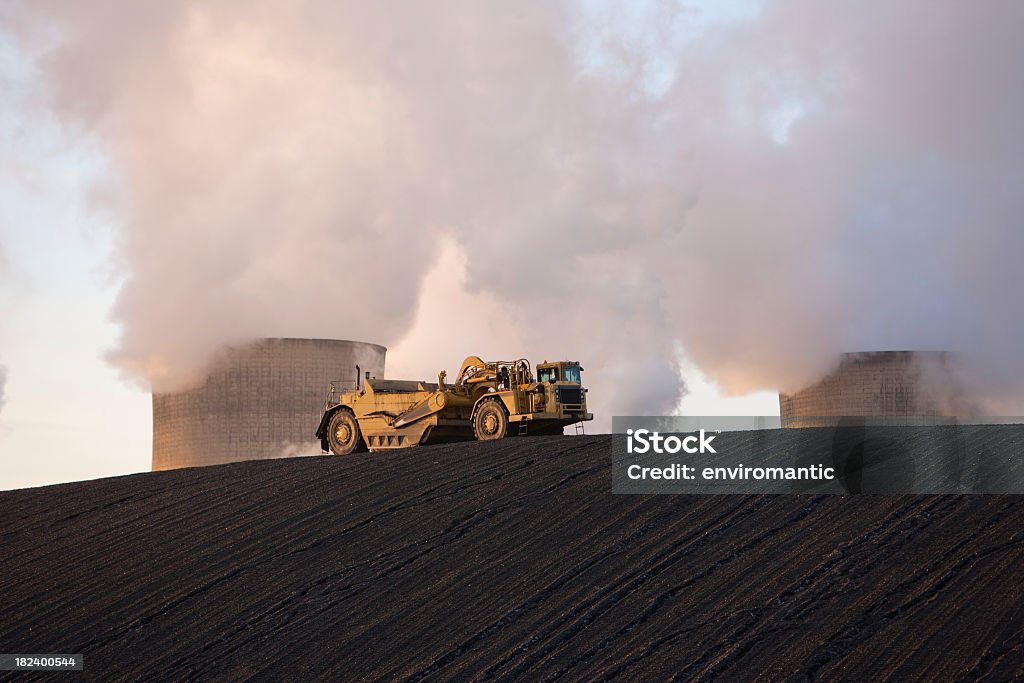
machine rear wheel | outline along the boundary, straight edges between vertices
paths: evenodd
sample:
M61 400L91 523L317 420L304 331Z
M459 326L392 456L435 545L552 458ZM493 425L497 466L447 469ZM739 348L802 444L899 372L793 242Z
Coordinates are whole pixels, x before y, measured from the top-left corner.
M474 422L474 432L477 440L494 440L503 438L507 435L509 421L507 412L502 404L494 399L487 399L478 410Z
M346 455L366 449L362 437L358 423L351 412L346 409L339 409L331 418L328 429L327 438L331 452L336 455Z

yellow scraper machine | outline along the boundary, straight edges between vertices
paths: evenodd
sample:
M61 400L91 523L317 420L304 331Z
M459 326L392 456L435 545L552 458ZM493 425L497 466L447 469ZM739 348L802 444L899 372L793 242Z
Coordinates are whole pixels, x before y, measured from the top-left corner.
M448 384L443 370L436 384L418 381L380 379L360 375L358 366L354 382L332 382L316 434L324 450L339 455L368 449L373 451L460 440L494 440L514 436L562 434L564 427L576 424L579 432L583 422L594 419L587 411L586 390L582 385L580 363L572 361L538 363L536 379L527 360L487 362L471 355L463 363L454 383Z

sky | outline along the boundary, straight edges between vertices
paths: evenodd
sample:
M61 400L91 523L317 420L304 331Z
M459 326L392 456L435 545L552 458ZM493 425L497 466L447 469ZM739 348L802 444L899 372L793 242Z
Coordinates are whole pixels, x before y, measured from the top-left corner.
M311 0L207 3L185 0L144 7L129 0L10 0L0 5L0 473L0 489L147 470L150 456L149 391L178 389L199 378L215 349L250 336L301 336L359 339L388 345L388 375L431 378L466 355L576 358L584 363L598 430L615 414L776 414L777 392L797 389L826 373L843 350L934 349L957 351L990 414L1015 414L1024 384L1024 319L1006 313L1019 306L1024 137L1022 6L996 2L697 2L649 0L626 5L598 0L486 4L463 0L437 5ZM337 314L324 315L324 292L345 292Z
M0 414L0 486L5 489L100 477L146 470L151 426L149 395L119 378L118 372L102 358L117 338L117 326L108 316L119 282L110 265L114 226L88 208L86 197L91 181L103 173L102 155L85 140L69 142L59 123L31 99L32 68L9 40L0 39L0 84L6 96L0 100L0 232L0 350L0 363L6 368L5 401Z

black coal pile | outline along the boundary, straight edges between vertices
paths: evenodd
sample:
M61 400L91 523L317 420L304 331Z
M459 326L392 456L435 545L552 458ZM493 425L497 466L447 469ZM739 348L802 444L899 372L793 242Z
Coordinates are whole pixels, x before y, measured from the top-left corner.
M0 494L0 651L11 653L84 653L87 680L327 679L456 680L518 677L524 679L852 679L1011 679L1024 675L1024 498L1008 496L613 496L610 491L610 436L532 438L438 446L384 454L263 461L114 478ZM29 680L53 674L5 674Z

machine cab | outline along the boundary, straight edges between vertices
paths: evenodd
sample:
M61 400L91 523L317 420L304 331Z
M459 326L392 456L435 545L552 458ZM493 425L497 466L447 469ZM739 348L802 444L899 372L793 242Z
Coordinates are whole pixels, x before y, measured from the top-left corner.
M578 385L581 385L581 372L583 371L578 362L566 361L549 363L545 362L537 365L537 381L540 383L550 384L558 382L566 382Z

